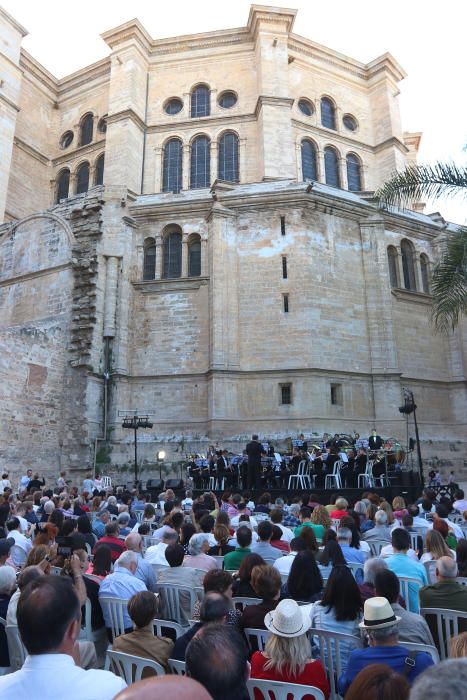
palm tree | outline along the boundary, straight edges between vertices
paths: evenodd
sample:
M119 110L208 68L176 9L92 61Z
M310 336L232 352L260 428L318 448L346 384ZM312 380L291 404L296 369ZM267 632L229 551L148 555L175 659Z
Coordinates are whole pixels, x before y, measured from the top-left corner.
M434 267L432 277L432 321L437 332L447 333L455 329L461 316L467 313L467 227L459 227L457 231L448 236L440 261ZM448 163L437 162L433 165L409 165L403 172L397 173L374 194L381 208L409 206L411 202L426 198L433 199L441 197L467 196L467 167Z

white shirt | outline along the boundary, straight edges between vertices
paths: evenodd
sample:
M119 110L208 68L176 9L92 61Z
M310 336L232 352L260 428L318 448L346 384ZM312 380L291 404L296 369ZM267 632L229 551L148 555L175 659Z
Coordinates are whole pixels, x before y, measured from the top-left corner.
M276 559L273 565L279 572L280 574L284 574L289 575L291 567L297 552L293 551L291 553L278 559Z
M75 665L72 657L66 654L44 654L27 657L22 668L14 673L6 675L0 677L0 697L18 700L29 700L33 697L41 698L45 700L49 698L66 698L66 700L112 700L119 692L127 687L125 681L109 671L97 670L85 670Z
M15 544L21 547L27 554L32 548L32 544L31 540L27 538L18 530L14 530L7 533L7 537L15 540Z
M168 566L167 558L166 560L165 555L165 550L168 546L167 543L159 542L158 544L150 546L146 551L144 557L145 561L151 564L155 564Z
M11 483L9 479L1 479L0 482L0 487L2 494L6 487L7 488L11 488Z
M277 524L277 525L282 531L283 534L280 539L289 543L294 539L294 535L293 531L289 528L281 524Z
M447 518L441 518L448 526L453 532L457 540L458 539L463 539L464 537L464 533L460 526L453 522ZM432 520L429 524L430 529L433 529L433 522Z
M379 557L388 557L393 555L394 551L392 545L388 544L381 549ZM417 562L419 561L417 554L412 548L409 548L407 552L407 556Z
M248 527L248 522L246 522L242 521L241 524L239 520L240 516L241 515L237 515L237 516L232 517L230 521L232 527L238 527L241 525L247 525ZM258 525L256 518L251 515L249 517L249 521L251 528L256 529L257 529Z
M426 518L418 517L417 516L413 518L413 527L421 528L425 528L426 529L430 527L430 522L425 519Z
M453 507L458 511L462 513L467 510L467 500L465 499L460 499L462 500L457 500L453 503Z

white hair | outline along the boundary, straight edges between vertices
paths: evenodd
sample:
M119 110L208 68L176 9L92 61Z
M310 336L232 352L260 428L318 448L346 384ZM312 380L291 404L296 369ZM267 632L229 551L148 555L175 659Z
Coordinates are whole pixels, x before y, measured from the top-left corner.
M115 563L116 566L119 566L124 568L129 569L132 563L137 563L138 558L136 552L128 550L122 553Z
M128 523L130 519L130 516L128 512L123 512L118 515L117 520L118 523Z
M337 540L339 541L343 541L350 542L352 538L352 532L349 528L345 527L339 527L337 530Z
M387 565L385 561L380 557L373 557L366 560L363 567L364 573L364 582L374 585L375 581L376 574L382 571L387 569Z
M455 579L458 574L458 568L457 563L454 559L449 556L444 556L437 560L437 568L440 576L443 578Z
M297 513L297 515L300 511L300 506L298 503L294 503L290 505L289 510L290 513Z
M188 548L188 554L195 556L201 553L203 548L204 542L209 542L209 535L205 533L196 533L190 538Z
M435 698L442 698L445 700L457 700L463 697L467 683L467 664L464 657L461 659L448 659L427 669L417 677L411 690L410 695L410 700L425 700L430 697Z
M367 635L375 641L379 641L383 642L393 637L398 636L399 632L399 627L397 621L396 623L387 627L374 629L370 628L366 628Z
M48 514L52 513L55 509L55 505L53 501L49 500L47 500L44 505L43 508L44 512L47 514Z
M378 510L375 514L374 518L375 524L380 525L386 525L388 520L387 513L383 510Z
M5 565L0 567L0 594L10 594L16 586L16 575L15 570L10 565Z

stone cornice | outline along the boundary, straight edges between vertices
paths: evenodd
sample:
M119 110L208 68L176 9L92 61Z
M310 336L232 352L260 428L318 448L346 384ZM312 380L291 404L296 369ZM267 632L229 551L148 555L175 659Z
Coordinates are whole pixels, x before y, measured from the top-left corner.
M72 149L68 149L58 156L52 159L52 165L56 166L76 160L78 158L82 158L97 151L101 150L105 145L106 140L103 138L89 144Z
M300 55L313 59L317 62L328 66L332 66L342 72L350 74L363 80L367 80L366 65L345 55L334 51L322 45L312 41L299 35L291 34L288 41L288 49Z
M14 145L32 157L39 161L43 164L47 166L51 164L51 160L47 156L37 149L24 141L18 137L14 137Z
M407 146L402 142L397 137L393 136L378 144L373 147L374 152L378 153L390 147L395 147L403 153L404 155L408 153L409 150Z
M370 80L381 73L385 73L388 75L397 83L407 77L407 74L397 61L389 52L386 52L366 65L367 79Z
M23 37L27 36L29 33L27 29L26 29L13 17L2 7L0 5L0 16L6 21Z
M281 106L285 106L291 108L294 102L294 98L281 97L265 95L259 95L256 103L254 115L257 119L263 105Z
M0 102L1 102L5 103L8 107L12 109L16 112L19 112L20 110L19 106L16 104L4 94L0 91Z
M374 153L376 147L340 132L323 127L319 125L310 124L298 118L292 117L292 126L299 130L304 131L311 135L314 134L318 135L328 141L336 142L338 141L354 149L356 148Z
M132 284L135 289L144 294L158 294L177 291L175 292L197 289L208 284L210 278L206 276L201 277L190 277L174 279L144 280L133 281Z
M293 9L265 6L263 5L251 5L247 25L249 30L254 37L256 37L263 21L267 25L272 23L277 25L282 24L286 33L291 33L297 12L297 10Z
M409 290L402 288L392 288L391 291L392 295L396 297L399 300L407 301L413 303L431 306L432 302L432 295L413 290Z
M127 119L128 119L134 123L143 131L144 131L146 127L145 123L137 113L133 109L129 108L109 115L107 117L107 125Z
M164 122L160 124L153 124L147 127L147 133L172 132L176 133L180 129L195 128L201 130L206 127L217 126L224 124L229 125L238 122L242 123L255 121L256 115L252 113L246 113L244 114L231 114L211 115L206 117L192 118L176 121Z
M152 38L138 19L135 18L101 34L100 36L113 51L115 48L132 40L139 44L148 53L150 52L153 42Z
M46 88L49 90L52 95L52 99L56 100L58 93L58 79L52 74L37 61L22 47L20 57L20 66L24 73L25 77L34 78Z
M111 58L108 56L96 62L59 80L58 82L59 98L68 97L68 94L74 90L88 85L90 90L95 87L95 82L99 80L103 81L110 80Z
M29 280L61 272L62 271L71 268L71 261L60 265L38 270L14 277L11 277L5 280L0 280L0 288L21 284Z

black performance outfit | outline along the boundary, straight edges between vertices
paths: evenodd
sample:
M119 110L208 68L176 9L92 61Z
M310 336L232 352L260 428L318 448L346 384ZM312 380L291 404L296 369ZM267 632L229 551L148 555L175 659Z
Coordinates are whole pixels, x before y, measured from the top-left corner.
M254 439L246 445L246 451L248 458L248 491L253 489L258 490L260 489L261 467L261 458L265 453L262 444Z

